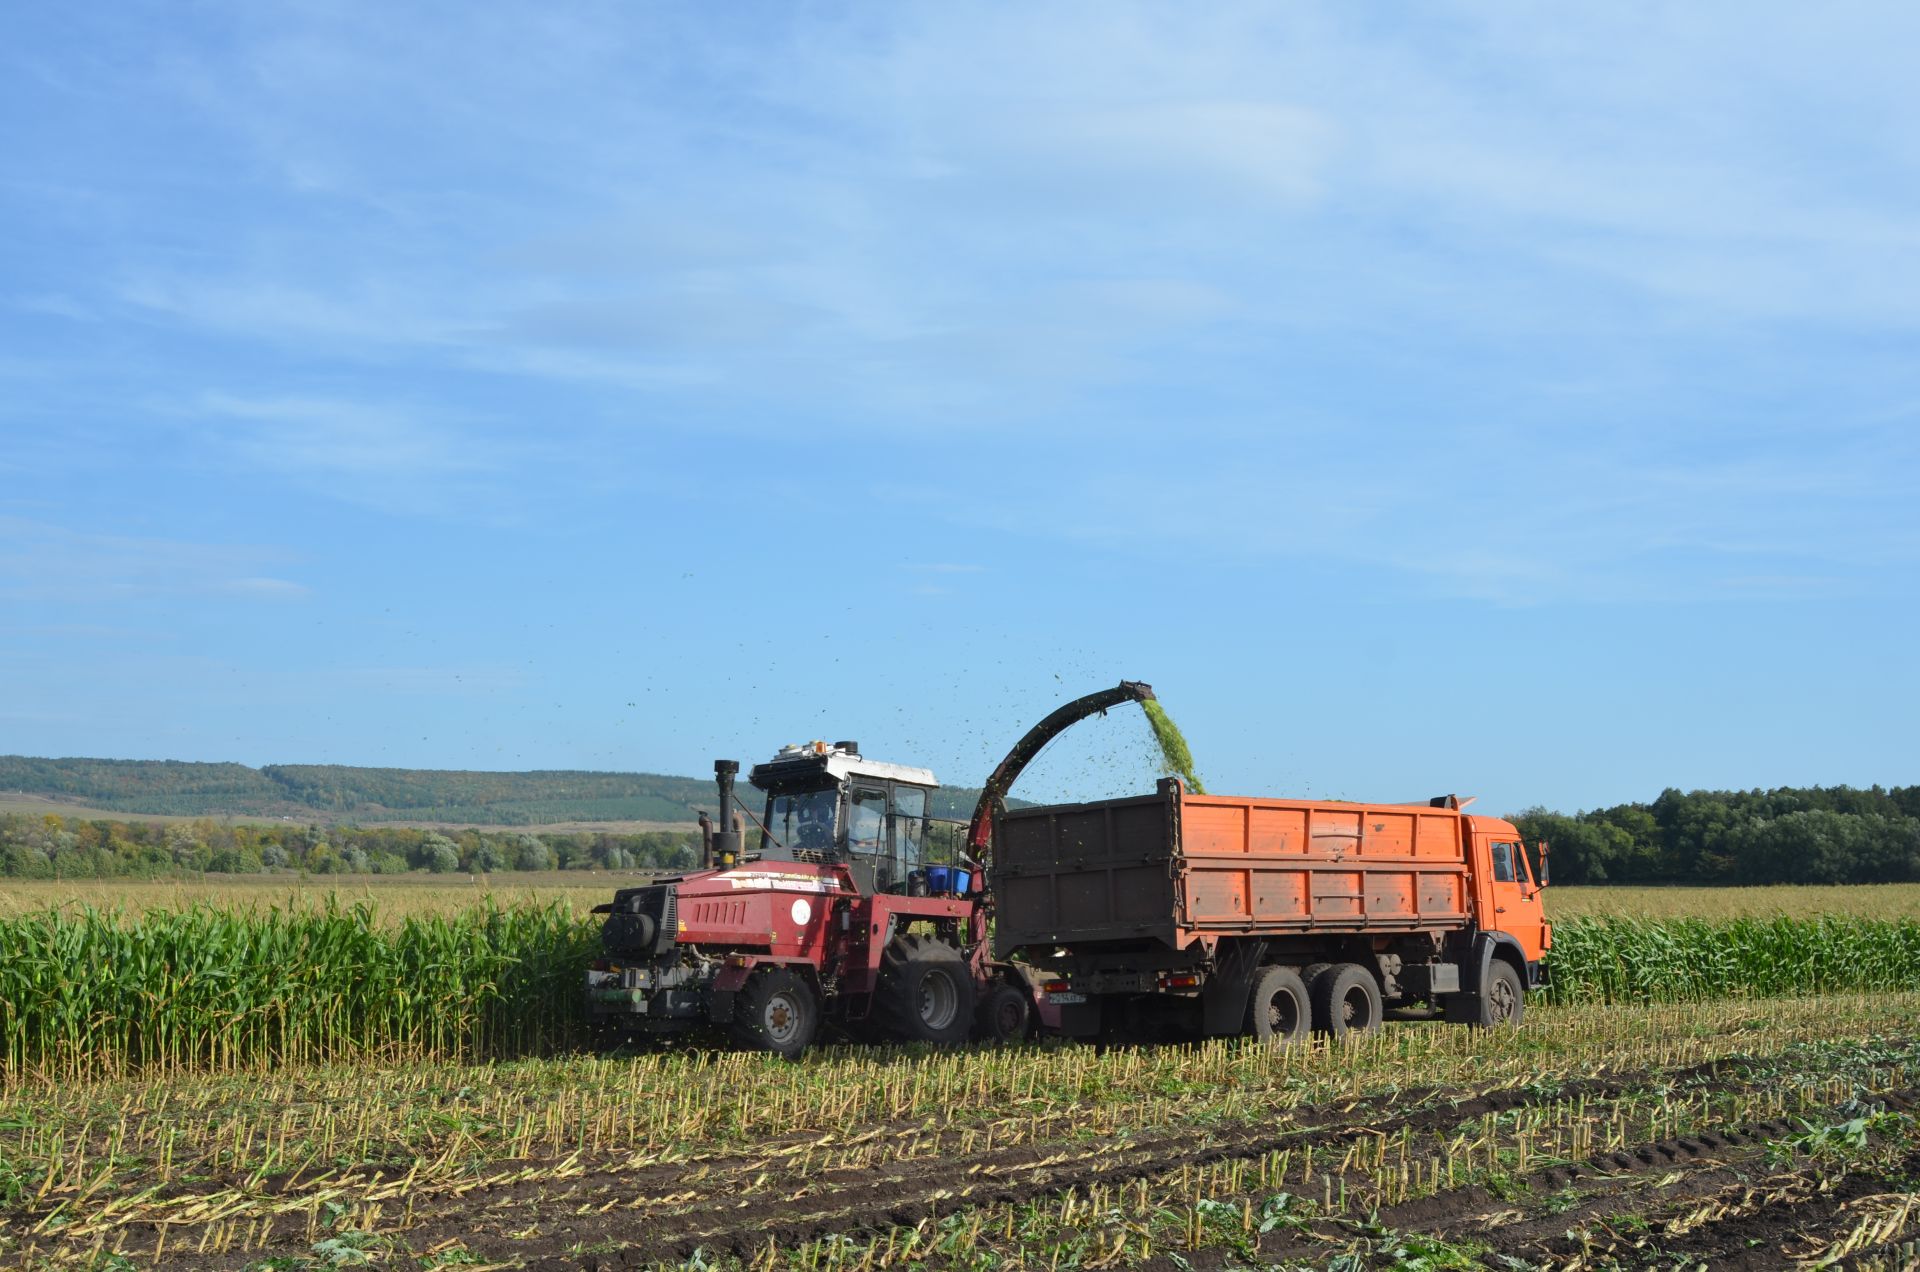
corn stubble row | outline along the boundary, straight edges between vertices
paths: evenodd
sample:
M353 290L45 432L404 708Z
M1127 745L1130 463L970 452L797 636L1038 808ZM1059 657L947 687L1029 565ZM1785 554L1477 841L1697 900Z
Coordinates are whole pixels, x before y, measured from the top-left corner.
M1312 1213L1363 1219L1375 1207L1693 1130L1826 1108L1864 1090L1912 1085L1920 1057L1910 1040L1920 1019L1920 994L1893 994L1638 1007L1567 1007L1540 1014L1522 1046L1483 1032L1434 1027L1380 1031L1332 1045L1270 1051L1229 1039L1198 1046L1100 1050L1083 1047L921 1053L869 1047L836 1049L794 1066L757 1054L704 1050L611 1059L581 1056L497 1064L282 1069L251 1074L167 1073L15 1091L0 1120L0 1199L15 1162L15 1253L37 1244L50 1266L84 1266L102 1248L142 1265L157 1261L156 1233L170 1252L297 1254L342 1227L377 1235L395 1250L436 1250L453 1219L477 1234L490 1222L473 1210L475 1189L538 1186L537 1217L515 1203L508 1231L617 1207L627 1223L671 1228L713 1196L788 1197L802 1180L826 1209L870 1201L864 1186L832 1183L1025 1147L1027 1169L1060 1173L1169 1158L1143 1178L1004 1205L978 1197L937 1221L865 1238L830 1237L800 1258L747 1261L757 1266L902 1266L940 1262L987 1242L1014 1267L1092 1266L1233 1241L1288 1195ZM1342 1142L1305 1140L1258 1155L1188 1163L1169 1145L1237 1127L1283 1128L1303 1111L1340 1111L1379 1130ZM1527 1105L1423 1132L1399 1124L1425 1098L1516 1088L1532 1093ZM1671 1081L1690 1066L1732 1056L1748 1057L1714 1078ZM1611 1070L1619 1088L1585 1093L1576 1084Z
M204 906L131 915L88 908L0 918L0 1070L10 1079L143 1069L241 1068L262 1064L536 1055L571 1046L580 1039L582 971L597 947L597 927L560 905L475 908L447 915L407 915L397 924L364 905L237 911ZM1549 998L1560 1003L1673 1002L1920 987L1920 919L1883 920L1829 915L1721 920L1610 918L1565 919L1555 925Z

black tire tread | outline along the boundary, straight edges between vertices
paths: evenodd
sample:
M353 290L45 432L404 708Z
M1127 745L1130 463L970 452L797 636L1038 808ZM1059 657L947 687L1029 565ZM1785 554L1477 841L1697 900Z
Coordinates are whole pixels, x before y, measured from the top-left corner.
M959 949L945 942L908 934L895 937L883 953L872 1013L890 1036L901 1040L928 1042L943 1045L964 1042L972 1022L974 1006L972 976ZM942 1036L929 1036L922 1026L910 994L911 967L914 962L953 963L961 1001L952 1026Z
M798 1058L818 1035L822 1012L818 996L804 980L783 968L775 967L756 971L736 995L734 1016L728 1031L736 1042L744 1048L769 1051L790 1060ZM803 1030L797 1043L784 1048L773 1046L758 1026L764 1004L771 995L789 984L797 991L796 1000L804 1003L810 1026Z
M1332 1038L1340 1038L1351 1032L1337 1006L1349 987L1357 984L1365 986L1371 1003L1372 1022L1367 1028L1377 1028L1381 1020L1382 1002L1378 984L1366 969L1357 964L1345 963L1334 965L1315 979L1310 989L1315 1027Z
M1244 1031L1248 1036L1286 1045L1304 1041L1312 1031L1314 1016L1311 994L1304 979L1290 967L1270 966L1261 969L1255 974L1249 996L1249 1002ZM1299 1008L1299 1027L1290 1035L1262 1031L1267 1025L1264 1007L1276 989L1283 989L1297 997Z

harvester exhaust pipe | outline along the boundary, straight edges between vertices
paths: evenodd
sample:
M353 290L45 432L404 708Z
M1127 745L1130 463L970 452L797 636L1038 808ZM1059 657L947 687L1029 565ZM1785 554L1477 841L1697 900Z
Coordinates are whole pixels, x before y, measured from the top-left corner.
M740 767L738 760L715 760L714 768L718 790L718 811L717 826L712 833L713 862L722 869L732 869L738 862L742 845L742 836L733 806L733 784Z

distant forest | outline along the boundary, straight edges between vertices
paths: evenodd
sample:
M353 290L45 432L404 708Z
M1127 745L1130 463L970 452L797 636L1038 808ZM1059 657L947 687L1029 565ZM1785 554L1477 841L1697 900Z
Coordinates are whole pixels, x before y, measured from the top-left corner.
M504 773L287 765L255 769L236 764L0 757L0 791L56 798L97 809L198 819L170 826L77 816L0 814L0 875L68 875L305 870L311 873L682 867L696 859L696 836L678 829L635 834L430 831L379 825L399 821L528 827L567 821L650 821L686 823L717 802L711 780L657 775L562 771ZM1920 880L1920 786L1862 789L1842 786L1740 791L1664 791L1655 799L1569 815L1534 807L1513 818L1527 840L1550 842L1552 881L1559 884L1640 883L1711 884L1858 883ZM959 820L970 815L978 789L953 787L937 793L933 814ZM263 817L283 824L244 824Z
M1549 841L1552 883L1674 883L1697 884L1858 883L1920 880L1920 786L1860 789L1840 786L1741 791L1665 791L1650 803L1630 803L1569 816L1535 807L1512 819L1529 843Z
M698 833L673 829L639 832L481 831L474 826L541 827L560 822L650 821L685 824L718 805L712 779L578 771L485 772L286 765L256 769L237 764L0 756L0 791L53 799L111 813L190 818L171 824L126 820L89 813L0 813L0 876L65 878L219 873L302 872L312 874L487 873L518 870L679 869L698 860ZM938 818L970 817L979 790L955 787L937 791L930 810ZM402 821L444 823L445 831L380 824ZM756 794L742 783L747 808L758 813Z
M410 872L483 874L519 870L657 870L686 868L699 860L698 834L690 831L531 833L522 831L436 830L387 826L363 827L214 821L134 822L44 814L0 813L0 876L39 878L151 877L210 873L405 874Z
M575 821L645 821L691 823L700 809L712 810L717 800L713 780L646 774L582 771L494 772L353 767L330 765L270 765L257 769L234 763L0 756L0 792L19 792L116 812L194 817L271 817L330 823L431 822L472 825L530 826ZM932 811L936 817L969 817L978 789L946 788L936 794Z

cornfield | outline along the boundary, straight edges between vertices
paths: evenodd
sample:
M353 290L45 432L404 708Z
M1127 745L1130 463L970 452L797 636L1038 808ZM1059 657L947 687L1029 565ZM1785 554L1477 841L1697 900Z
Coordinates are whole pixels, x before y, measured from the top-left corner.
M318 909L231 911L200 906L133 916L87 908L0 919L0 1064L10 1073L72 1074L128 1068L196 1068L382 1057L493 1056L538 1052L569 1041L579 1014L583 967L596 940L596 929L559 906L504 908L488 905L451 915L406 916L396 925L379 921L372 906L328 904Z
M1769 997L1863 990L1909 990L1920 986L1920 918L1876 919L1829 915L1800 918L1778 915L1714 920L1695 918L1585 918L1556 922L1550 959L1550 998L1557 1002L1678 1002L1740 997Z
M0 1075L74 1076L114 1071L216 1069L359 1060L483 1059L542 1054L568 1048L578 1040L584 966L597 947L597 925L562 903L500 907L490 903L447 914L382 915L367 903L328 902L273 910L193 907L131 914L83 907L0 918ZM1920 988L1920 919L1824 917L1578 918L1556 922L1547 998L1554 1003L1674 1002Z

